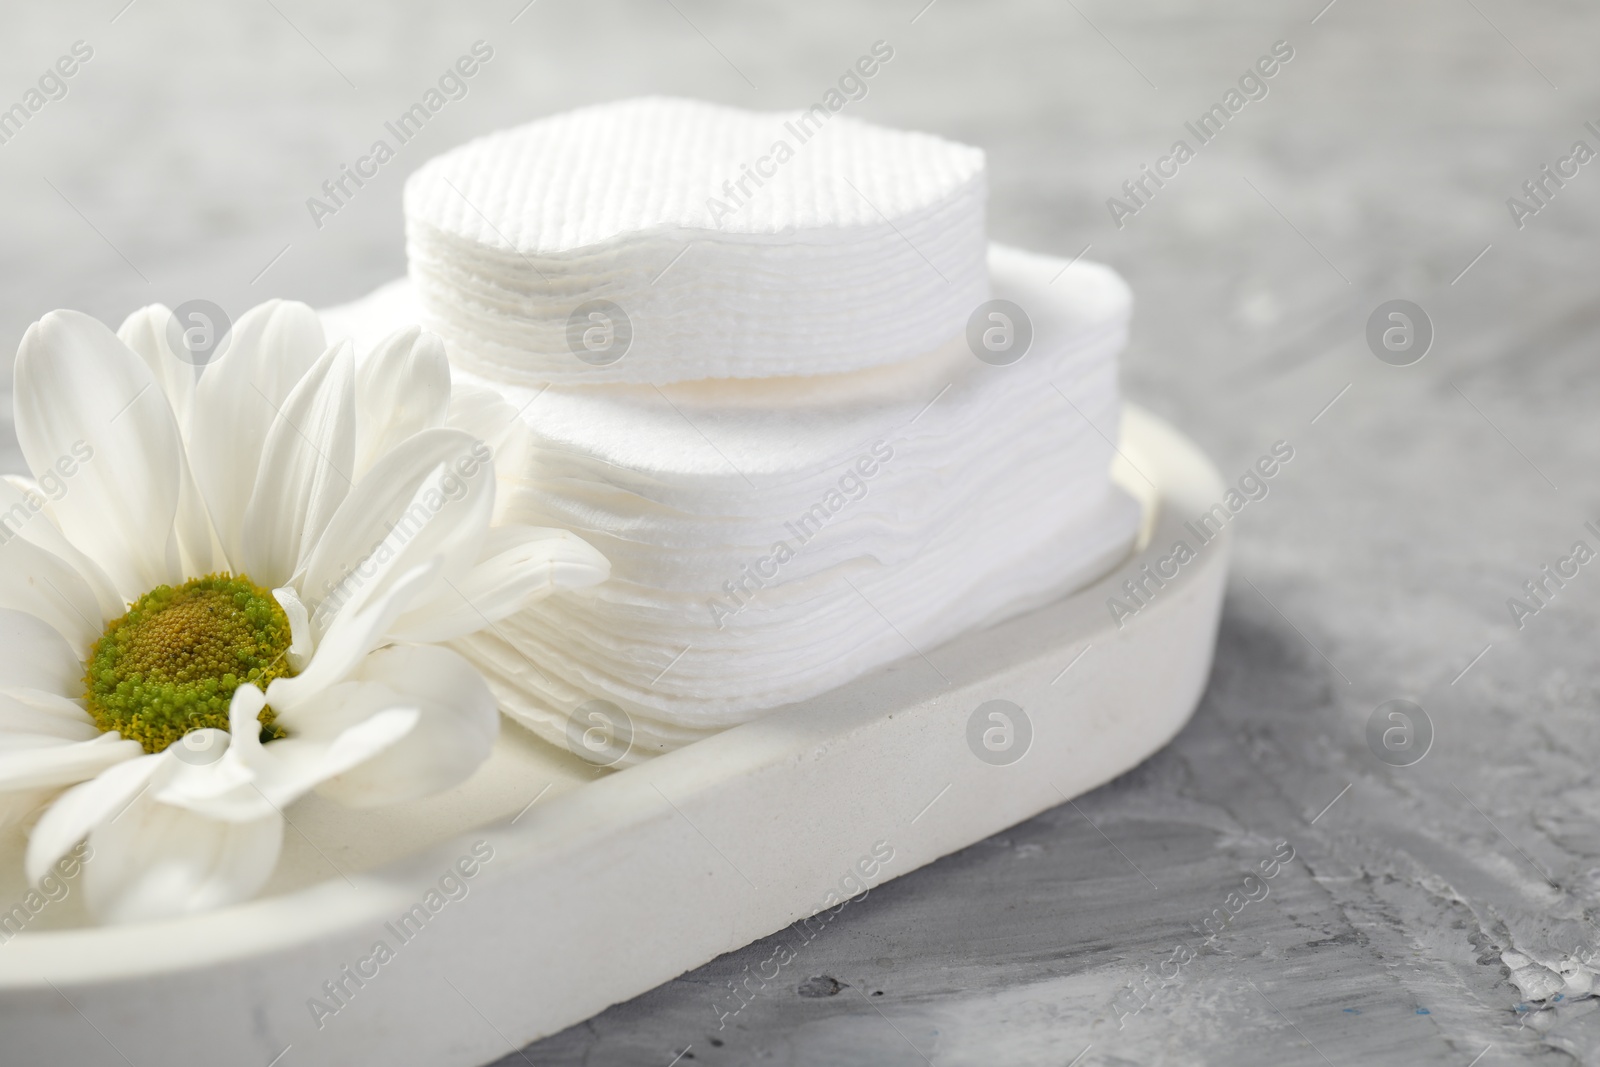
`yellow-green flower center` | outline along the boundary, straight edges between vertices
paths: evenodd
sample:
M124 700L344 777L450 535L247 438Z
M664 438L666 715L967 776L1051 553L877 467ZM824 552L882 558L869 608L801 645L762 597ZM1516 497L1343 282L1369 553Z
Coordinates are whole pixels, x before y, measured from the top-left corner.
M88 710L102 731L115 731L142 744L148 753L160 752L192 730L207 728L229 729L229 705L235 689L249 681L264 690L272 679L291 674L286 656L292 637L288 618L270 593L244 577L224 573L193 579L177 587L162 585L141 596L125 615L109 623L91 651L85 681ZM260 713L263 741L278 735L270 707Z

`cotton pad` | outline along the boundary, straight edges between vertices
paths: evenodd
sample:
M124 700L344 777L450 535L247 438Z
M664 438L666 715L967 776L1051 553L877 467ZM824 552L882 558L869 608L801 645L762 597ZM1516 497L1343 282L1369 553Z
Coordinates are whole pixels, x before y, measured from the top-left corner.
M758 113L696 101L647 97L585 108L484 137L429 161L406 182L405 207L409 271L424 324L452 343L460 367L504 383L669 382L845 373L905 361L960 333L971 310L988 297L985 224L986 176L982 151L924 134L883 129L816 105L811 111Z
M997 621L1080 587L1125 555L1141 520L1138 505L1108 479L1120 409L1115 362L1126 338L1131 297L1110 269L994 246L988 260L996 297L1017 304L1033 330L1032 344L1021 360L1000 367L978 359L964 334L897 364L834 375L763 380L527 387L494 382L457 367L459 383L492 388L519 410L533 442L524 459L496 471L517 521L572 529L612 560L612 579L597 588L546 600L460 645L485 673L507 712L548 739L564 745L567 716L590 699L609 700L630 716L636 759L820 693L885 662L921 654L965 630ZM330 335L353 332L364 345L415 317L421 299L408 282L328 316Z

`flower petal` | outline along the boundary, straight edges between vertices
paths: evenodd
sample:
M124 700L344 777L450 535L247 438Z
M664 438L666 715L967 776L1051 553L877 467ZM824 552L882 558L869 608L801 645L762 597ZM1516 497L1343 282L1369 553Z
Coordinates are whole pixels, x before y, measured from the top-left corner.
M50 806L30 833L26 857L27 878L35 884L63 856L85 838L94 827L114 818L144 789L161 764L163 756L145 755L118 763L93 778L68 790Z
M442 425L450 407L451 385L449 368L442 339L413 326L390 335L370 353L357 372L357 477L369 470L382 456L416 433Z
M365 698L387 693L388 699L419 712L414 726L400 739L344 773L326 780L317 791L351 807L374 807L432 795L465 781L490 755L500 724L495 701L479 673L462 657L448 649L423 645L385 648L368 655L357 673ZM310 707L296 712L299 720L309 719Z
M118 338L143 359L168 400L180 429L186 431L193 408L198 369L194 363L176 354L169 344L168 329L173 320L172 312L165 305L153 304L138 310L127 317L117 331Z
M522 418L523 411L512 407L503 396L489 389L466 383L453 383L450 408L445 425L470 432L486 444L499 469L506 471L526 470L537 449L537 442ZM497 525L513 521L518 494L503 491L497 497L493 521Z
M292 670L297 673L304 668L314 651L314 640L310 627L309 613L293 586L282 586L272 590L272 594L290 622L291 642L287 652L287 660Z
M357 607L340 611L333 619L306 668L297 675L277 678L270 683L266 697L276 711L283 715L321 691L342 681L357 668L363 657L382 642L385 634L396 618L433 584L439 573L442 562L436 558L403 574L389 587Z
M263 745L253 727L263 702L259 691L252 686L237 690L230 711L234 739L224 758L219 779L243 776L260 799L282 808L332 777L373 758L411 733L421 713L380 685L351 681L323 690L290 712L279 714L277 722L291 735ZM182 796L175 789L157 797L219 818L234 818L251 810L250 798L228 793L228 784L206 790L191 784Z
M36 616L15 610L0 608L0 686L25 688L64 695L82 693L85 667L60 633Z
M475 632L557 591L594 585L609 577L609 562L597 550L568 531L521 526L503 526L489 530L482 558L464 577L446 586L427 602L413 608L400 617L389 632L391 639L402 642L440 642Z
M152 783L151 794L159 803L175 805L222 821L250 821L263 818L279 810L256 786L254 772L241 761L228 731L208 728L191 731L170 745L163 755L173 756ZM250 703L254 708L242 735L258 741L260 725L255 716L263 705L259 688L246 684L237 689L230 710L235 711L241 703ZM230 725L241 726L236 715Z
M171 311L162 304L154 304L136 311L125 320L117 332L119 339L143 359L169 402L182 439L188 440L199 369L186 354L179 356L171 346L169 338L174 319ZM177 531L181 549L185 555L185 573L191 575L205 574L217 569L217 549L209 516L184 454L181 478Z
M25 821L47 802L56 795L57 790L51 789L0 793L0 830L4 830Z
M356 432L353 348L347 340L328 350L301 380L283 404L266 437L252 497L246 509L240 555L232 557L253 580L270 588L284 584L300 567L351 488Z
M146 364L103 325L80 312L54 311L29 328L17 356L14 391L15 426L24 457L37 477L54 470L73 473L65 491L51 506L64 534L105 568L123 597L130 600L157 585L182 580L174 525L179 501L183 447L172 411Z
M14 609L40 618L66 639L71 648L88 649L102 634L105 621L94 591L81 574L66 561L22 537L14 536L0 544L0 607Z
M227 567L220 543L186 453L182 459L180 474L180 489L176 531L185 574L189 576L206 575Z
M195 478L203 494L226 556L238 560L247 507L253 492L268 431L291 392L326 349L321 322L314 311L302 303L274 300L247 311L234 325L230 341L223 355L204 369L196 389L195 407L189 441Z
M53 737L68 741L87 741L101 734L80 701L53 693L18 687L0 687L0 738L13 733Z
M122 739L117 733L103 733L84 741L64 741L54 738L39 738L42 743L25 748L9 749L0 746L0 791L9 792L63 787L87 781L116 765L139 758L144 752L138 742Z
M70 542L57 525L47 500L36 483L29 484L14 476L0 477L0 527L6 534L18 536L46 550L70 564L91 588L95 596L101 619L108 621L122 614L127 606L103 568Z
M446 502L443 494L425 498L423 492L426 481L443 466L476 485L479 492L493 493L492 474L483 477L482 465L488 455L479 441L461 430L433 429L416 434L382 457L346 498L311 555L301 583L302 594L311 609L314 633L325 629L334 611L357 607L365 595L375 594L387 576L404 572L382 566L397 559L401 548L415 537L432 516L429 504Z
M267 882L276 866L283 840L283 816L276 811L252 821L220 821L157 801L150 794L140 794L113 820L101 823L89 833L90 853L83 866L84 899L92 915L110 924L158 919L206 911L251 898Z
M331 598L320 603L312 619L314 631L332 626L331 618L353 609L358 610L369 600L385 596L392 583L426 562L437 561L436 584L420 596L431 599L440 589L464 578L476 561L487 536L495 489L491 465L484 460L474 476L464 479L448 465L441 464L425 477L409 505L396 519L372 560L372 578L357 586L343 605Z

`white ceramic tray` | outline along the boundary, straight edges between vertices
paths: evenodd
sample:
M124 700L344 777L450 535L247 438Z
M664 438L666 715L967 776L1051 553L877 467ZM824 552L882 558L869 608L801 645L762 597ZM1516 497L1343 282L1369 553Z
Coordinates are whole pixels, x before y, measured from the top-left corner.
M837 690L621 772L601 772L509 729L493 760L473 781L442 800L359 819L315 804L295 808L284 870L266 898L191 919L115 928L81 928L71 892L0 946L0 1062L9 1067L68 1064L463 1067L486 1064L729 951L820 912L786 941L800 945L842 899L935 860L1108 781L1158 750L1187 722L1208 676L1227 568L1228 531L1201 547L1185 525L1224 494L1214 468L1187 440L1150 416L1127 411L1118 480L1146 502L1146 522L1133 555L1091 588L1010 621L901 660ZM1168 555L1179 538L1200 550L1126 619L1114 622L1106 599ZM758 966L777 987L803 981L805 963L776 956ZM706 1006L707 1029L740 1003L730 989ZM0 884L14 898L26 890L13 881Z

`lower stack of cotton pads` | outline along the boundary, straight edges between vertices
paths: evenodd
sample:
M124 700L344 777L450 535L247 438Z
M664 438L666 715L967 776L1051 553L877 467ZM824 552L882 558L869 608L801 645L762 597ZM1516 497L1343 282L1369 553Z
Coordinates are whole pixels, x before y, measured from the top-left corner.
M520 413L533 441L523 457L496 470L517 521L572 529L609 557L613 575L601 586L545 601L462 643L512 717L554 743L572 745L574 716L600 705L621 712L628 743L602 762L632 762L830 689L888 661L917 656L935 673L937 644L1077 589L1124 556L1140 522L1139 507L1108 477L1118 428L1117 356L1125 342L1130 306L1126 285L1108 268L992 246L980 266L981 290L949 297L956 312L928 310L920 279L879 278L875 291L885 320L932 315L939 337L910 358L883 363L879 343L826 374L806 371L817 354L752 347L797 325L780 326L817 279L785 273L786 255L772 252L766 327L720 338L707 350L734 353L750 377L709 376L685 333L675 363L661 352L642 382L619 373L600 381L539 381L556 353L529 350L518 373L502 365L520 352L509 329L492 342L472 330L446 334L458 380L497 391ZM437 264L418 266L419 228L412 224L413 277L330 314L332 330L353 334L363 348L404 323L438 321L444 297ZM489 174L477 186L506 188L483 219L494 232L526 232L531 245L549 228L539 181L525 188ZM818 261L865 236L813 220L773 246L810 245ZM855 151L880 154L875 189L894 187L897 143L851 129ZM572 237L584 220L562 219L563 239L582 253L589 238L609 244L612 266L629 263L631 231ZM863 315L859 304L809 309L817 337L842 337ZM464 285L495 285L493 240L455 261ZM555 280L550 293L502 299L528 322L559 317ZM590 273L544 258L579 303L608 290ZM670 125L639 151L652 158L680 142ZM722 285L684 262L680 285ZM566 355L586 375L627 365L631 349L611 368ZM567 117L569 142L589 136L580 112ZM536 157L509 168L515 174L562 166ZM806 177L792 196L827 182L826 171ZM928 146L918 144L901 165L925 160ZM424 213L437 207L430 198L407 196Z
M1127 289L1110 270L996 247L991 258L995 294L1027 310L1035 334L1028 355L1012 365L994 366L975 358L964 336L906 364L843 375L744 382L704 381L664 386L498 387L530 427L538 444L524 470L500 471L523 521L573 529L612 560L612 579L591 591L547 600L467 643L512 715L550 740L566 744L568 716L597 697L618 704L632 719L634 755L647 755L832 688L876 665L927 650L950 637L1060 595L1099 573L1124 553L1139 521L1138 508L1107 476L1118 426L1116 356L1126 338ZM416 315L414 290L403 283L341 313L336 324L366 342Z

